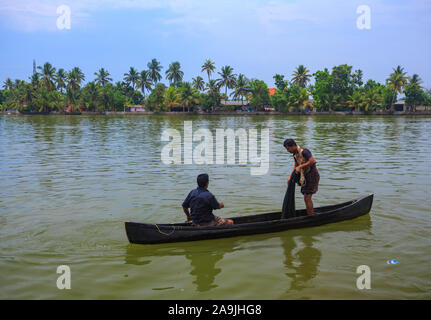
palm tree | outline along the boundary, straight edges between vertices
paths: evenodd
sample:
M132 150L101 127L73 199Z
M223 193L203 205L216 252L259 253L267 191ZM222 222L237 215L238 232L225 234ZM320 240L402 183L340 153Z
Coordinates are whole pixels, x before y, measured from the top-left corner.
M299 87L304 88L309 80L310 82L311 75L309 74L309 70L302 65L299 65L296 69L292 75L293 76L292 81L294 83L299 85Z
M215 64L214 62L213 62L209 59L208 58L202 66L201 72L202 72L206 71L208 75L208 81L210 81L210 74L216 69Z
M79 67L74 67L71 71L67 73L66 77L67 83L67 88L69 88L75 91L79 90L83 81L85 80L85 76Z
M413 76L409 78L409 83L414 85L417 86L417 87L422 89L424 87L421 85L423 82L421 78L420 78L418 74L413 74Z
M142 72L141 70L140 76L138 81L138 85L140 88L145 98L145 90L146 90L150 91L152 87L153 83L150 77L150 72L147 70L143 70Z
M214 111L214 107L220 104L220 88L218 85L216 80L211 80L207 83L206 88L206 93L212 102L211 109L211 111Z
M198 77L192 79L193 81L193 87L200 91L203 91L205 87L205 84L203 78L199 76L196 76Z
M149 70L149 75L154 84L157 84L161 79L160 70L161 72L162 67L159 62L155 59L151 59L153 60L151 62L147 64L147 66Z
M57 89L60 89L60 92L63 92L63 89L66 88L66 83L67 75L64 69L63 68L59 68L61 69L58 69L56 76L57 85Z
M220 88L218 85L216 80L211 80L207 83L206 90L208 94L219 94Z
M217 73L221 76L221 79L216 80L219 87L225 86L225 94L227 97L227 88L232 89L235 85L236 81L235 74L233 74L233 68L229 66L225 66L221 68L221 72Z
M13 86L13 80L12 82L11 78L6 78L8 79L4 82L3 89L6 90L12 90Z
M235 84L234 92L231 94L233 94L233 98L236 99L241 98L242 106L243 104L243 99L248 92L249 91L248 89L249 81L243 74L239 74Z
M130 67L129 72L124 74L124 81L129 84L132 84L133 90L135 89L135 85L137 84L139 79L139 75L137 71L137 70L132 67Z
M183 106L183 111L185 111L185 107L187 107L189 112L189 108L195 104L196 104L200 101L194 96L192 85L188 82L184 82L181 87L180 99Z
M179 62L178 63L177 61L170 64L168 69L166 72L166 79L170 81L169 82L174 84L177 88L179 82L181 82L183 78L184 74L184 72L180 70L181 66Z
M104 87L108 82L109 84L111 80L112 82L112 78L108 77L110 76L110 73L106 70L103 68L102 68L98 70L100 71L94 73L95 76L96 74L96 78L95 80L97 85L100 86Z
M71 71L67 73L66 78L67 82L66 91L70 104L72 105L76 103L77 96L76 93L80 90L82 82L85 80L85 76L79 67L74 67Z
M55 85L54 82L56 78L56 69L48 62L47 62L42 66L44 67L38 66L37 68L42 71L41 73L42 77L40 83L41 81L41 85L45 87L48 91L55 89Z
M396 92L401 93L407 83L407 79L406 74L401 66L397 66L397 68L392 70L394 71L394 72L390 74L389 78L386 79L386 82L389 88L393 91L393 95L391 105L391 111L393 111L393 105Z
M352 95L349 96L349 100L347 102L350 107L355 109L355 111L359 110L361 108L363 101L363 90L360 90L361 88L359 90L355 90Z
M95 111L96 109L97 104L99 95L99 89L97 84L93 81L87 84L83 90L84 91L83 100L83 104L86 105L87 109L91 111Z
M297 104L299 108L301 111L305 109L305 108L308 104L309 98L310 93L308 92L307 88L304 87L300 89L299 95L297 99Z
M32 87L34 88L32 89L37 89L39 87L40 83L40 74L36 72L35 73L34 72L30 78L29 77Z
M24 104L31 110L34 105L34 102L37 96L36 93L36 91L31 84L27 84L24 86L20 88L18 95L21 97L19 98L22 104Z
M166 90L164 98L167 109L169 112L171 109L171 108L180 106L180 95L175 87L170 87Z
M381 105L382 103L382 98L380 94L378 93L378 89L376 88L372 88L366 92L364 97L363 98L362 106L363 106L365 112L368 112L373 111L376 109L377 105Z

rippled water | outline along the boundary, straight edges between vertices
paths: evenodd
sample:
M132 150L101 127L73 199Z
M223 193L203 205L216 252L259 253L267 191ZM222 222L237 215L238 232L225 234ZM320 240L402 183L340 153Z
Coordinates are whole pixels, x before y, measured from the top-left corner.
M431 299L431 293L431 187L431 117L394 117L206 116L34 116L0 115L0 299L376 299ZM210 176L210 189L227 207L217 213L224 217L279 210L294 161L281 145L286 137L294 137L300 145L310 149L317 161L321 177L318 193L313 197L315 206L334 204L375 192L374 203L370 214L353 220L317 227L262 235L163 245L130 245L125 234L123 221L152 222L178 222L186 220L180 205L189 191L194 188L197 174L206 171ZM193 120L193 130L207 128L215 135L216 128L270 128L270 163L267 175L255 176L250 174L251 165L181 165L166 165L161 160L161 151L166 142L161 141L162 132L169 127L183 132L184 120ZM56 285L58 265L69 265L71 270L71 290L59 290ZM371 270L371 290L359 290L356 286L358 265L368 265ZM297 208L304 208L303 200L296 190ZM386 264L389 259L398 259L399 265Z

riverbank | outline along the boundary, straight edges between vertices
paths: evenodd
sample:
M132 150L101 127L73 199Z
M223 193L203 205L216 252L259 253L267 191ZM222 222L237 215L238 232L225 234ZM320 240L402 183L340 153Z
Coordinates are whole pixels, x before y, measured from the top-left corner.
M62 112L51 112L47 115L71 115L75 116L84 115L130 115L134 116L151 115L169 115L173 116L178 115L213 115L215 116L220 115L227 116L225 115L234 116L250 116L257 115L261 116L284 115L318 116L321 115L350 116L365 116L363 115L372 116L410 116L431 115L431 110L429 111L403 112L396 112L392 113L388 112L374 112L370 113L362 112L343 112L339 111L329 112L291 112L287 113L271 111L272 112L225 112L227 111L210 113L200 112L153 112L149 111L145 112L115 112L111 111L103 112L89 112L84 111L79 114L69 114ZM29 115L27 114L22 114L15 110L0 113L1 114L6 114Z

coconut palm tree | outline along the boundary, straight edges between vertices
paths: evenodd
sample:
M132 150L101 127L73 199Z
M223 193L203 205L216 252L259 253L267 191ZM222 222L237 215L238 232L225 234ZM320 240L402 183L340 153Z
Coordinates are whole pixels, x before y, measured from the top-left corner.
M74 91L80 90L82 82L85 80L85 76L79 67L74 67L71 71L67 73L66 77L67 83L67 88L69 88Z
M32 85L33 89L37 89L39 87L40 83L40 74L36 72L35 73L34 72L30 78L29 77L30 81L31 85Z
M356 112L358 110L362 107L364 93L361 87L359 90L355 90L349 97L348 101L347 102L349 106L350 107L355 109Z
M154 84L156 84L160 81L162 77L160 74L162 67L159 62L155 59L151 59L153 60L147 64L147 66L149 70L149 75Z
M178 89L174 87L169 87L165 92L164 96L165 104L166 107L169 112L171 109L172 108L180 106L180 94L178 93Z
M393 105L396 92L400 93L401 94L403 90L407 83L407 79L406 74L401 66L397 66L397 68L393 69L393 71L386 80L386 83L391 90L393 91L393 95L391 105L391 111L393 111Z
M235 84L235 86L234 90L232 94L234 99L235 99L241 98L242 106L243 104L243 100L246 95L249 91L248 89L249 83L249 81L243 74L239 74Z
M211 80L207 83L206 88L206 90L208 94L214 93L215 94L220 94L220 87L218 85L216 80Z
M421 78L420 78L418 74L413 74L413 76L411 77L409 77L409 83L417 86L417 87L422 89L424 87L421 85L423 82Z
M62 92L64 91L62 90L66 88L66 83L67 75L64 69L63 68L59 68L61 69L58 69L56 76L57 85L57 89L61 90L59 91Z
M104 87L107 83L110 83L113 79L109 77L110 75L110 73L106 70L103 68L102 68L98 70L100 71L94 73L95 76L96 74L96 78L95 80L97 85L100 86Z
M6 90L12 90L13 86L13 82L11 78L7 78L6 81L4 81L3 89Z
M145 90L146 90L150 91L152 87L153 83L150 77L150 72L147 70L143 70L142 72L141 70L140 76L138 81L138 85L142 92L145 98Z
M23 86L18 90L17 95L18 101L21 106L26 105L27 109L32 110L35 104L35 101L37 97L37 91L33 88L32 84L27 84Z
M193 81L193 87L197 89L199 91L203 91L205 87L205 84L203 78L199 76L196 76L198 77L192 79Z
M202 66L201 72L207 72L208 76L208 81L210 81L210 74L215 71L216 67L215 68L215 63L213 62L209 59L208 58Z
M236 76L233 72L233 68L229 66L225 66L221 68L221 72L217 73L222 77L216 81L219 87L225 86L225 94L227 97L227 91L228 87L230 89L234 88L236 81Z
M56 80L56 68L52 66L49 62L47 62L42 66L44 67L40 66L36 67L41 71L41 85L45 87L48 91L54 90L56 86L55 85L54 81Z
M365 112L370 112L375 110L377 106L382 104L383 103L381 95L379 93L377 88L372 88L368 90L367 90L363 98L362 106Z
M127 83L132 85L134 91L136 85L138 84L139 76L137 70L132 67L130 67L129 72L124 74L124 81Z
M71 71L67 73L66 78L67 83L66 88L66 92L68 99L68 100L72 106L76 104L77 98L77 92L80 90L82 82L85 80L85 76L79 67L74 67Z
M311 76L308 69L302 65L299 65L296 69L292 75L293 76L292 81L295 84L299 85L299 87L304 88L306 85L310 80Z
M170 64L168 69L166 71L166 79L169 80L170 84L172 84L172 83L177 87L179 82L181 82L183 78L184 74L184 72L180 70L181 68L181 66L179 62L177 61Z
M91 111L95 111L96 109L100 86L99 86L93 81L88 83L87 84L83 89L82 92L80 104L85 105L87 110Z
M184 82L181 87L180 100L183 107L183 111L185 111L186 106L189 112L190 107L191 107L199 102L198 98L194 95L192 85L188 82Z

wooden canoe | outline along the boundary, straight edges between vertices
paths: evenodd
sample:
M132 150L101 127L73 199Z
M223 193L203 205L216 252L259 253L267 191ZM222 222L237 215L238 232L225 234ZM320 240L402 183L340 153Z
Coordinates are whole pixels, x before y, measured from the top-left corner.
M303 228L317 226L356 218L363 215L368 214L371 209L373 200L373 194L339 204L315 208L315 212L313 216L307 216L306 210L296 210L296 217L285 219L280 219L281 215L281 211L272 212L229 218L234 221L234 225L230 226L214 227L195 226L190 223L158 224L147 223L125 222L125 227L127 236L130 243L143 244L150 244L191 241L232 237L246 235L277 232L292 229Z

